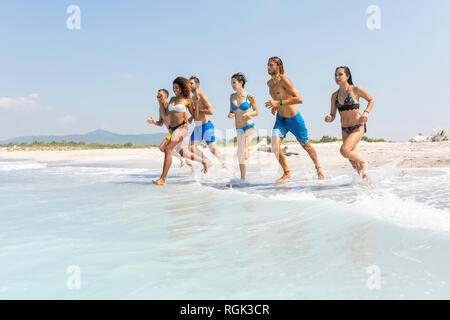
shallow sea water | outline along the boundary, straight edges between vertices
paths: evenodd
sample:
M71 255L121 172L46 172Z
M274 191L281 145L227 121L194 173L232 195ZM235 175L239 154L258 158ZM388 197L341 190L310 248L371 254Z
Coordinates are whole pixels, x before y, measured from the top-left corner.
M48 163L0 160L0 299L352 299L450 299L450 168L426 169L396 169L396 162L370 171L373 183L365 185L349 170L327 172L327 181L317 181L312 171L297 171L287 183L278 186L273 182L281 173L274 163L249 167L247 183L233 178L230 170L214 166L206 176L198 171L191 176L187 168L178 168L175 160L165 187L154 186L150 180L160 177L161 162ZM67 270L71 265L79 270L79 289L70 289L74 274Z

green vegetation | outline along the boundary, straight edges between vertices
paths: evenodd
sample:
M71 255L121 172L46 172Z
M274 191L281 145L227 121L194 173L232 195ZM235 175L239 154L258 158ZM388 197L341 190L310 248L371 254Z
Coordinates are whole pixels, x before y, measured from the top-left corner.
M156 145L134 145L130 142L123 144L113 144L91 143L87 143L83 141L78 142L72 141L67 141L54 141L47 143L40 141L35 141L31 144L23 143L16 143L0 144L0 148L6 148L9 150L25 151L26 150L77 150L100 149L141 149L159 147ZM342 141L341 139L334 137L324 136L319 140L310 139L310 143L326 143ZM232 146L237 146L237 138L235 137L227 142L224 141L218 145L223 147ZM364 137L363 136L362 141L369 142L389 142L384 139L376 139ZM264 137L258 135L257 139L253 140L252 145L259 143ZM284 140L282 144L297 144L297 141L288 141ZM267 144L271 146L271 137L266 135ZM443 139L446 141L447 137Z
M263 137L259 136L257 138L257 143L259 143L262 139L266 138L267 140L267 144L271 144L272 143L271 138L270 136Z
M362 139L362 141L369 142L388 142L384 139L375 139L369 138L364 136Z
M313 144L323 143L342 142L342 139L336 137L324 136L319 140L310 139L310 142ZM234 145L235 147L237 144L237 139L235 136L234 138L230 140L227 142L223 141L221 144L222 147L230 146ZM362 141L373 143L371 142L389 142L384 139L376 139L365 137L364 138L363 136ZM296 140L292 141L283 140L283 144L295 144L299 143ZM260 139L265 138L263 137L262 137L258 136L256 140L256 142L254 139L252 144L260 143ZM270 136L266 136L267 142L269 146L271 143L271 138Z
M87 143L83 141L78 142L72 141L67 141L63 140L58 142L54 141L47 143L40 141L35 141L31 144L23 143L11 143L0 145L0 147L5 147L9 149L20 150L73 150L96 149L123 149L125 148L140 149L152 147L159 147L155 145L134 145L130 142L123 144L113 144L91 143Z
M310 142L313 143L328 143L333 142L340 141L343 139L339 139L335 137L324 136L319 140L310 139Z
M237 146L237 137L234 137L234 138L230 140L227 143L224 139L220 145L222 147L233 146ZM258 143L263 139L265 138L267 139L267 143L269 146L272 142L271 141L271 137L269 136L263 137L265 136L257 136L256 139L257 140L253 139L251 145L254 145Z
M310 139L310 142L313 143L327 143L341 141L343 140L335 137L323 136L320 140L316 140ZM389 142L384 139L377 139L369 138L364 136L361 140L362 141L371 143L376 142Z

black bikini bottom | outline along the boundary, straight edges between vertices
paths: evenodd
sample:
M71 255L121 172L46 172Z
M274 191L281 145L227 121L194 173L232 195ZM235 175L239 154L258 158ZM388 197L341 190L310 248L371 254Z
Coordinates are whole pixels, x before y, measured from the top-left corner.
M354 126L348 127L342 127L342 130L349 134L350 134L354 131L358 129L360 128L358 127L364 126L365 132L366 134L367 130L367 127L365 123L363 124L359 124Z
M181 123L174 127L169 126L169 129L172 133L177 129L187 123L186 122L184 119Z

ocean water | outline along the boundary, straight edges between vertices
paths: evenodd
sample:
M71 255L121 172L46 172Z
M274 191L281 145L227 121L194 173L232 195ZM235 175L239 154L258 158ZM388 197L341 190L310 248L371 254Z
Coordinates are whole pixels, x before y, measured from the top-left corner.
M450 299L450 168L422 169L398 169L395 162L370 171L373 182L368 185L362 184L351 170L327 171L327 181L317 181L310 167L295 171L293 178L283 185L272 183L281 173L276 163L268 161L249 166L247 182L243 183L236 179L236 168L224 169L214 166L206 176L197 170L192 176L187 168L178 168L175 160L165 187L154 186L150 180L160 177L161 161L112 161L101 163L46 163L29 160L16 161L2 159L0 166L0 299L381 299Z

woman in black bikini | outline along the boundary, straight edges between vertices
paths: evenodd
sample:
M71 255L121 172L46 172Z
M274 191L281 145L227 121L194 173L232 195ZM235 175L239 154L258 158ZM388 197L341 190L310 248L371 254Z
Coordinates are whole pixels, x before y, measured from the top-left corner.
M191 154L184 142L184 138L188 133L188 127L187 122L188 118L187 111L190 106L193 102L190 97L190 93L191 91L188 78L178 77L173 82L173 90L176 97L172 97L167 108L163 108L165 113L170 116L170 124L169 128L170 134L169 141L164 150L165 154L163 170L161 177L157 180L152 180L153 183L159 185L164 185L169 170L172 162L172 151L177 148L179 149L179 153L185 158L194 160L202 163L206 174L208 167L208 161L203 159L195 154Z
M370 112L376 100L362 88L357 86L353 85L352 77L349 68L345 66L341 66L336 69L335 74L335 81L339 86L339 90L331 95L331 113L325 117L325 122L331 122L335 119L337 111L339 111L341 118L343 144L340 150L341 154L350 161L353 167L363 179L369 181L367 173L367 163L356 151L357 146L367 130L366 123ZM368 101L368 105L361 115L359 111L359 99L360 97ZM341 105L340 101L344 101Z

